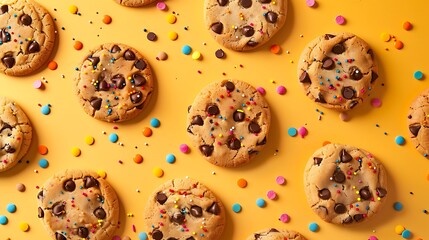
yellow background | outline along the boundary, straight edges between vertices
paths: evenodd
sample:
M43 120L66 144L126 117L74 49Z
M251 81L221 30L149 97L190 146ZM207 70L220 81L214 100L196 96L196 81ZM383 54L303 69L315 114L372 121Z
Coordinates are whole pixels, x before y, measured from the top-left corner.
M9 217L9 224L0 227L0 239L48 239L48 235L37 218L36 187L41 185L55 172L68 168L104 169L107 173L107 179L117 191L121 204L121 227L115 234L138 239L137 232L144 231L142 217L147 198L154 188L170 178L189 176L202 181L220 197L227 209L227 223L222 239L229 240L243 239L254 231L269 227L298 230L309 239L367 239L371 234L383 239L403 239L394 233L394 227L400 223L413 233L413 238L429 239L429 215L422 213L423 209L428 209L429 173L429 162L416 151L408 136L407 117L408 106L417 95L428 86L427 79L418 81L413 78L414 71L421 70L428 75L429 2L424 0L404 1L397 0L391 1L349 0L345 1L319 0L317 8L308 8L304 0L289 0L285 27L265 45L254 51L245 53L234 52L224 48L228 58L221 60L216 58L213 53L221 47L210 36L203 23L203 0L167 0L168 11L160 11L153 5L136 9L119 6L112 0L86 0L66 1L38 0L57 20L59 40L51 59L58 61L59 69L52 71L46 68L30 76L24 77L0 76L0 94L12 98L22 106L31 120L34 128L34 138L25 162L0 175L0 214ZM235 169L219 168L203 160L198 150L193 148L190 154L181 154L178 146L184 142L190 145L185 124L187 109L200 89L210 82L225 78L234 78L246 81L255 86L263 86L267 91L266 98L272 109L271 131L265 150L248 165ZM307 158L327 140L339 143L354 145L372 152L385 166L389 175L389 198L384 207L372 220L356 226L347 227L324 223L307 205L303 188L303 171ZM296 71L299 55L306 44L318 35L337 31L350 31L365 39L374 48L380 71L372 95L364 104L350 113L352 121L342 123L337 112L321 108L305 97L297 81ZM133 46L146 56L153 68L157 79L154 97L145 112L135 119L124 123L114 124L98 121L86 115L73 94L74 69L88 50L105 42L120 42ZM395 49L392 42L384 43L380 38L381 32L388 32L405 43L403 51ZM153 137L145 138L141 131L148 126L152 116L161 120L161 127L153 130ZM202 60L196 61L180 52L185 43L203 54ZM288 128L306 126L310 133L304 138L287 136ZM33 82L44 77L47 81L45 90L33 89ZM108 133L116 132L124 146L108 142ZM39 104L48 104L52 105L50 116L41 115ZM144 28L157 34L159 39L154 43L147 40ZM374 97L382 98L382 108L372 108L369 100ZM152 170L156 165L165 170L163 178L153 177ZM49 147L49 155L41 156L36 150L41 143ZM268 49L272 44L280 44L282 53L274 56ZM166 22L166 15L174 11L178 19L174 25ZM397 135L405 135L407 143L403 146L396 145L394 140ZM307 229L310 222L318 222L321 231L313 233ZM291 220L288 224L277 221L281 213L289 213ZM176 164L167 164L164 157L169 153L176 154ZM73 50L74 38L85 43L82 51ZM242 190L235 183L240 178L248 179L248 187ZM335 24L335 16L344 15L348 22L342 26ZM161 50L169 54L167 62L154 59ZM145 161L138 166L132 159L137 152L143 155ZM285 186L276 185L275 178L281 174L288 180ZM266 199L266 192L272 189L278 193L278 200ZM6 205L12 202L17 205L17 212L12 214L6 212ZM50 166L42 170L37 163L42 157L48 159ZM260 196L267 200L266 208L258 208L255 202ZM30 223L31 230L23 233L19 228L19 222ZM281 97L275 90L278 85L286 85L287 93ZM76 158L71 155L71 149L76 146L82 149L82 155ZM414 28L407 32L401 27L404 21L412 21ZM233 203L240 203L244 209L237 214L230 209ZM69 13L68 7L73 4L79 7L80 16ZM28 190L22 194L15 189L16 183L24 183ZM395 201L403 202L404 209L397 213L392 206ZM93 146L86 145L84 139L89 134L97 140ZM175 31L180 35L177 41L168 40L169 31ZM112 16L113 22L109 25L102 24L104 14ZM320 121L316 107L325 113ZM132 232L132 224L136 227L137 233Z

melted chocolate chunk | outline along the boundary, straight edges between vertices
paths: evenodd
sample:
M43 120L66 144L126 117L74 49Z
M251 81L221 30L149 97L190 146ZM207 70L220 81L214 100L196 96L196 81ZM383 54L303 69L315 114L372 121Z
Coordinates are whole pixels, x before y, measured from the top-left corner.
M358 80L362 79L363 75L359 68L355 66L353 66L349 68L349 75L352 80Z
M90 105L96 110L100 110L102 102L102 99L100 98L94 98L90 101Z
M213 23L211 26L211 30L216 33L219 34L221 34L223 30L223 24L220 22L215 22L217 23Z
M8 68L12 68L15 64L15 58L12 56L4 56L2 59L2 63Z
M311 80L308 73L305 71L301 74L301 75L299 79L300 82L303 83L311 83Z
M38 218L43 218L44 216L44 212L42 208L40 206L38 209Z
M101 91L109 91L110 87L110 83L109 85L106 81L103 81L99 82L98 86L98 90Z
M359 190L359 194L362 199L365 200L370 200L372 197L372 195L370 191L368 186L366 186L364 187Z
M144 59L138 59L134 64L135 67L140 70L144 70L147 66L146 61L145 63Z
M227 90L227 91L232 92L235 88L235 87L234 83L233 83L229 81L224 84L226 85L224 85Z
M279 232L277 229L273 228L271 228L268 232L268 233L275 232Z
M113 76L111 80L116 86L117 88L122 89L126 86L126 82L124 76L121 74L117 74Z
M31 15L30 17L28 14L25 14L20 17L20 21L23 25L27 26L31 25L32 21Z
M376 72L372 71L371 72L371 83L372 83L378 78L378 74Z
M329 70L330 70L334 69L335 65L335 62L329 57L325 57L322 61L322 69Z
M65 205L64 205L61 203L55 203L52 208L52 213L56 216L60 216L64 214L65 214Z
M106 214L105 210L101 207L99 207L95 209L93 213L97 218L98 219L105 219L107 214Z
M278 14L272 11L267 12L265 15L265 19L268 21L266 22L272 23L276 23L278 18Z
M199 148L199 149L204 156L208 157L212 155L214 148L213 146L207 145L201 145Z
M336 54L341 54L345 51L345 47L344 47L343 43L337 43L339 44L335 44L332 49L332 52Z
M413 125L409 125L409 129L410 131L413 135L414 136L416 137L418 135L420 128L421 130L421 125L419 124L415 124Z
M353 110L354 106L355 108L358 103L358 101L354 100L356 101L352 101L349 106L351 110L352 108Z
M136 73L132 75L132 77L134 81L134 85L137 86L141 86L145 85L146 81L145 77L144 77L141 75L137 73Z
M226 6L228 4L229 0L217 0L218 4L221 6Z
M114 45L111 49L110 52L112 53L116 53L121 51L121 49L118 45Z
M131 50L129 49L125 51L124 54L124 59L127 60L135 60L135 56L136 57L134 52Z
M318 94L318 98L315 99L315 102L323 103L327 103L322 93L323 92L319 92Z
M350 216L349 216L341 222L343 223L341 224L349 224L353 222L353 218Z
M383 188L380 187L376 189L378 197L382 198L386 196L387 195L387 191Z
M334 209L335 213L339 214L343 214L343 213L347 212L347 209L345 205L341 203L337 203L336 205L335 203Z
M214 116L218 115L220 112L220 111L216 104L211 104L206 107L206 111L209 115Z
M251 46L249 47L254 47L258 45L258 42L251 40L247 42L246 45Z
M318 157L314 157L313 159L314 161L314 165L316 165L320 166L321 162L322 162L323 158Z
M357 222L359 222L363 220L364 218L363 214L357 214L353 216L353 219Z
M156 201L160 204L163 205L167 200L168 199L167 195L161 192L157 193L156 197Z
M8 30L4 28L0 30L0 41L3 43L9 42L11 39L10 33L6 31Z
M136 92L130 95L130 99L132 103L136 104L140 102L143 98L143 96L142 92L138 91L136 91Z
M36 53L40 51L40 46L37 42L33 40L33 42L32 40L28 46L27 51L27 52L31 54L32 53Z
M214 202L206 211L215 215L219 215L221 211L221 209L217 202Z
M242 111L238 111L236 110L233 114L233 120L236 122L241 122L245 120L245 113Z
M349 162L353 160L352 156L344 149L342 149L340 153L340 158L341 162L345 163Z
M372 49L368 49L367 54L369 54L370 55L373 60L374 58L374 53Z
M250 8L252 5L252 0L240 0L239 2L239 6L240 5L245 8Z
M37 196L38 199L41 200L43 199L44 195L43 191L40 191Z
M264 138L261 142L257 142L256 146L257 144L257 146L261 145L265 145L267 140L266 141L266 137L264 137Z
M79 227L77 231L77 235L82 238L86 238L89 234L89 230L85 227Z
M7 153L13 153L17 150L16 149L12 147L8 142L6 145L5 143L4 149L6 152Z
M2 5L0 8L0 14L4 14L8 12L8 5Z
M344 87L342 90L342 96L346 99L353 99L355 96L355 92L352 87Z
M56 240L67 240L67 238L61 234L57 232L56 231L55 236Z
M6 129L12 130L12 126L5 122L1 122L3 123L2 129L1 127L0 132L2 132Z
M272 1L270 0L259 0L259 2L263 4L269 3Z
M99 183L94 177L90 176L85 176L83 179L84 184L84 188L89 188L99 186Z
M202 213L202 208L198 206L195 205L191 207L190 212L192 216L200 218L198 217L202 217L203 211Z
M340 169L336 169L332 176L334 181L338 183L342 183L346 180L346 176L345 175Z
M329 34L325 34L324 39L327 40L328 40L335 37L335 35Z
M249 26L244 26L241 30L242 34L247 37L249 37L253 36L255 32L253 27Z
M195 240L195 238L191 236L191 237L186 238L186 240Z
M161 240L163 237L163 233L159 230L157 229L153 231L152 234L152 238L156 240Z
M63 188L65 191L72 192L75 190L76 186L75 182L71 179L70 179L66 181L65 181L63 185Z
M89 62L90 61L93 68L96 69L99 62L100 62L100 58L99 57L95 57L91 56L93 57L88 57ZM100 72L100 76L103 72L105 72L104 70L101 74Z
M248 128L249 132L254 133L259 133L261 132L261 128L258 123L252 121L251 123L250 121Z
M179 239L172 237L170 237L166 240L179 240Z
M330 189L325 188L320 190L319 190L318 194L319 198L324 199L322 200L326 200L330 199L331 195L330 191L328 190Z
M204 121L200 115L196 115L198 116L194 116L192 121L191 124L192 125L197 125L202 126L204 123Z
M181 225L182 224L185 222L185 215L184 215L180 212L174 212L173 215L170 220L173 222Z
M228 141L228 148L230 148L232 150L236 150L240 149L241 145L240 139L239 141L237 138L233 137Z

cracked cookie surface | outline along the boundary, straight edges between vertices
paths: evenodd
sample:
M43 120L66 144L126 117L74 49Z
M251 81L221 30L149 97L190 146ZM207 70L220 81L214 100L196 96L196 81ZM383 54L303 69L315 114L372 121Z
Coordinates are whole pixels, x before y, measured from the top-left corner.
M275 35L284 24L286 19L287 5L287 0L280 0L276 1L266 0L205 0L205 23L208 30L218 43L230 49L238 51L244 51L253 49L262 45Z
M139 7L147 5L152 3L156 1L157 0L114 0L121 5L129 7Z
M54 47L56 37L54 23L52 18L48 12L41 6L32 0L12 0L10 1L4 1L0 2L0 57L1 61L0 66L0 71L8 75L17 76L31 74L42 66L49 58Z
M111 239L118 225L119 215L119 203L115 192L108 182L92 171L78 170L65 170L67 171L57 173L45 183L42 189L37 195L38 201L38 215L52 239L59 240L81 240L85 239L98 240L106 240Z
M209 84L197 95L193 103L188 110L187 122L188 132L194 146L199 150L206 160L213 164L224 167L235 167L246 163L263 148L267 141L271 118L270 110L268 104L260 93L253 87L246 82L235 80L224 80Z
M85 57L78 71L78 74L75 80L75 92L86 113L97 119L109 122L119 122L128 120L137 116L143 109L150 99L153 89L153 77L151 69L148 62L138 51L133 48L123 44L113 43L108 43L100 46L91 51Z
M331 34L326 34L315 39L308 44L301 55L298 67L298 79L304 89L306 95L312 100L327 108L331 108L343 111L349 110L362 103L367 96L368 96L374 82L378 77L378 70L373 51L364 40L351 33L333 33Z
M205 186L201 183L195 180L194 179L173 179L165 183L156 189L150 197L145 209L144 216L147 231L150 239L161 240L198 240L202 239L211 240L215 240L220 239L225 225L225 210L221 201Z
M308 202L313 211L321 217L325 221L338 224L352 224L364 221L374 215L385 202L388 193L386 172L383 166L367 151L346 145L336 144L328 144L315 152L309 159L304 172L304 186Z
M269 228L270 229L266 229L258 231L247 237L247 240L286 240L307 240L299 233L294 231L281 229Z
M32 128L28 118L20 107L13 101L4 97L0 97L0 162L0 172L5 171L16 165L18 161L22 159L27 152L30 146L32 138Z
M408 116L408 127L410 135L411 140L415 146L415 147L423 156L427 157L429 153L429 118L429 89L426 89L414 100L410 106Z

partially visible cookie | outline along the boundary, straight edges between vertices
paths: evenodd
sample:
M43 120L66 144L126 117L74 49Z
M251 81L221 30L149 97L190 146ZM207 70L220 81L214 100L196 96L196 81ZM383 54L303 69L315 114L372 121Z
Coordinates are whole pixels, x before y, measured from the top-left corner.
M326 34L319 37L310 42L305 48L300 58L298 66L298 79L304 89L306 95L312 100L327 108L331 108L343 111L350 110L363 102L372 88L373 83L378 77L378 70L373 51L364 40L351 33L335 33L333 34Z
M271 117L270 110L268 104L260 93L253 87L246 82L235 80L224 80L209 84L197 95L193 103L188 110L187 123L189 135L193 144L210 163L224 167L235 167L246 163L263 148L266 143L270 125Z
M410 135L411 140L417 149L423 156L427 157L429 153L429 115L428 117L429 109L429 89L424 90L412 103L409 109L408 118L408 127Z
M86 113L97 119L109 122L119 122L128 120L137 116L148 102L151 96L153 89L153 78L151 69L146 59L135 49L126 45L117 43L108 43L100 46L92 50L84 58L75 81L75 92Z
M4 97L0 97L0 148L0 172L5 171L16 165L18 161L22 159L27 152L30 146L32 138L32 128L29 120L22 109L13 101Z
M198 181L190 179L172 179L156 189L150 197L144 213L144 218L146 226L146 230L149 234L149 239L162 240L195 240L199 239L214 240L220 239L225 225L225 210L222 203L208 188Z
M233 50L240 51L244 51L253 49L262 45L275 35L284 24L286 19L287 7L287 0L279 0L275 1L269 0L205 0L205 19L206 27L218 43Z
M325 221L338 224L352 224L364 221L376 214L382 205L386 202L386 198L388 191L386 172L382 164L377 161L370 153L362 149L346 145L336 144L328 144L316 151L309 159L304 172L304 180L305 190L308 202L312 209L317 214Z
M41 6L32 0L10 0L12 1L0 2L0 57L1 61L0 66L0 71L8 75L18 76L31 74L45 64L49 58L53 49L56 36L54 24L53 20L49 13Z
M67 171L57 173L45 183L42 189L37 195L38 201L38 216L42 221L51 238L57 240L81 240L85 239L98 240L105 240L112 239L114 232L118 225L119 215L119 204L118 199L114 190L108 182L92 171L76 170L65 170Z
M157 0L114 0L118 3L124 6L129 7L139 7L147 5L156 1Z
M307 240L299 233L294 231L288 230L284 230L280 229L280 230L273 228L269 228L271 229L266 229L258 231L247 237L247 240Z

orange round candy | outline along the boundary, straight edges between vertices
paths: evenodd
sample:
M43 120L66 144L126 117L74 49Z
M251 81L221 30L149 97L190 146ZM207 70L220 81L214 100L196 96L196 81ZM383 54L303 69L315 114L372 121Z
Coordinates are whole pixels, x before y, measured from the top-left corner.
M412 24L408 21L407 21L403 23L403 26L404 30L408 31L412 29L413 28Z
M152 130L148 127L146 127L143 131L143 135L146 137L150 137L152 134Z
M103 20L102 19L103 23L108 24L110 24L112 22L112 18L108 15L104 15Z
M74 45L74 49L77 50L81 50L83 47L83 43L79 41L75 41Z
M51 70L56 70L58 66L58 64L54 61L53 60L48 63L48 68Z
M38 148L38 152L42 155L46 155L48 152L48 148L44 145L39 145Z
M403 48L404 46L403 42L402 42L398 40L397 39L394 43L394 47L399 50Z
M247 185L247 181L245 179L241 178L237 181L237 185L241 188L245 188Z
M322 145L325 146L331 143L330 141L324 141Z
M139 164L143 162L143 158L142 155L138 154L137 153L133 159L135 163Z
M275 44L271 46L270 49L271 53L275 54L279 54L281 49L279 45Z

